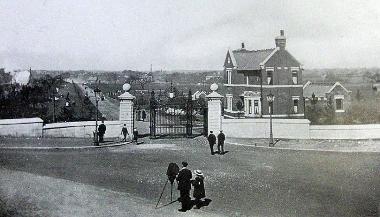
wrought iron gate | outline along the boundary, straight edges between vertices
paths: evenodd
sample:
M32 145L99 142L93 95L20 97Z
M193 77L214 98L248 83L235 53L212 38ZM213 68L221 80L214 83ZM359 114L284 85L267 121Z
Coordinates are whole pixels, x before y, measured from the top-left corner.
M195 101L192 100L191 90L187 96L177 96L173 98L165 97L156 97L154 91L152 91L150 101L150 134L151 138L164 137L162 136L179 137L193 137L201 135L207 135L207 110L206 101L202 98Z

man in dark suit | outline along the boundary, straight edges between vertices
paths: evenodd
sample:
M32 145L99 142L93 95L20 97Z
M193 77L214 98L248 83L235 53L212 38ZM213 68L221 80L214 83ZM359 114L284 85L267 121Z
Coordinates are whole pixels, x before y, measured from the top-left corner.
M208 137L208 141L210 146L211 154L212 155L214 155L214 146L216 143L216 138L214 134L213 135L213 131L210 131L210 133Z
M176 178L178 182L178 189L180 192L180 197L179 201L180 201L182 206L180 210L179 208L179 211L184 212L189 209L191 208L191 200L190 196L191 184L192 172L188 169L187 168L188 163L186 162L182 162L183 167L179 172L177 178Z
M102 120L102 122L99 126L98 128L99 142L104 142L104 135L106 131L106 127L104 123L104 120Z
M224 147L225 135L221 129L220 132L217 137L218 141L218 150L219 154L224 154Z

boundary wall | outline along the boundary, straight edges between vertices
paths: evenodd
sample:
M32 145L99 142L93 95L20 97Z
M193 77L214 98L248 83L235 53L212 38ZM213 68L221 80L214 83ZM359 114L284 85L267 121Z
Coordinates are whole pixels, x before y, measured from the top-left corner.
M0 136L22 137L42 137L43 120L40 118L24 118L22 119L0 119Z
M227 137L242 138L269 138L270 130L270 119L222 119L222 125L223 131ZM309 132L310 121L306 119L272 119L273 127L273 138L290 139L310 139Z
M89 138L93 138L93 133L95 130L95 121L85 121L81 122L68 122L58 123L46 124L43 128L43 137L64 137ZM104 136L106 138L112 138L119 137L121 133L121 130L123 123L119 121L103 121L106 126L106 132ZM98 121L98 125L101 124L101 121Z
M367 139L380 139L380 124L350 125L311 125L307 119L273 119L273 138L288 139L348 139L352 140ZM93 138L93 133L95 129L95 121L73 122L54 123L43 125L43 120L39 118L26 118L22 119L0 119L0 136L23 137L50 137ZM238 138L269 138L269 119L222 119L222 128L227 137ZM122 121L105 121L107 130L104 138L112 138L119 137L123 123Z
M313 139L351 139L355 140L360 139L380 139L380 124L366 124L362 125L310 125L310 138Z

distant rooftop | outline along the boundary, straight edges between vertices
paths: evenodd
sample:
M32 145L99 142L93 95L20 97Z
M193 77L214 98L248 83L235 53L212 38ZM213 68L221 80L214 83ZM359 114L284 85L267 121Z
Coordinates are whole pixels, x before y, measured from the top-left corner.
M237 69L240 70L260 70L260 63L262 63L267 57L271 55L275 48L271 48L273 49L257 50L251 50L241 49L232 51L232 55L235 61Z

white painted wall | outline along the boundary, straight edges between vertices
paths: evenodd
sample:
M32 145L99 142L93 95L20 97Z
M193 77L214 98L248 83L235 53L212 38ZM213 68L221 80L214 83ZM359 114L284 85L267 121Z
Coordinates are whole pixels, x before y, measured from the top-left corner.
M0 122L0 136L25 137L40 137L42 136L42 132L43 120L40 118L25 118L23 119L1 119Z
M223 119L222 122L223 130L227 137L240 138L269 138L270 128L269 119ZM309 139L309 129L310 121L306 119L273 119L273 134L274 138L297 139Z
M380 139L380 124L368 124L364 125L310 125L310 138L313 139Z
M65 137L88 138L93 138L93 133L95 130L95 121L85 121L83 122L68 122L60 123L46 124L43 128L43 137ZM105 121L104 123L106 126L106 132L104 136L106 138L112 138L119 137L121 133L121 129L124 122L116 121ZM102 123L99 120L98 125Z

